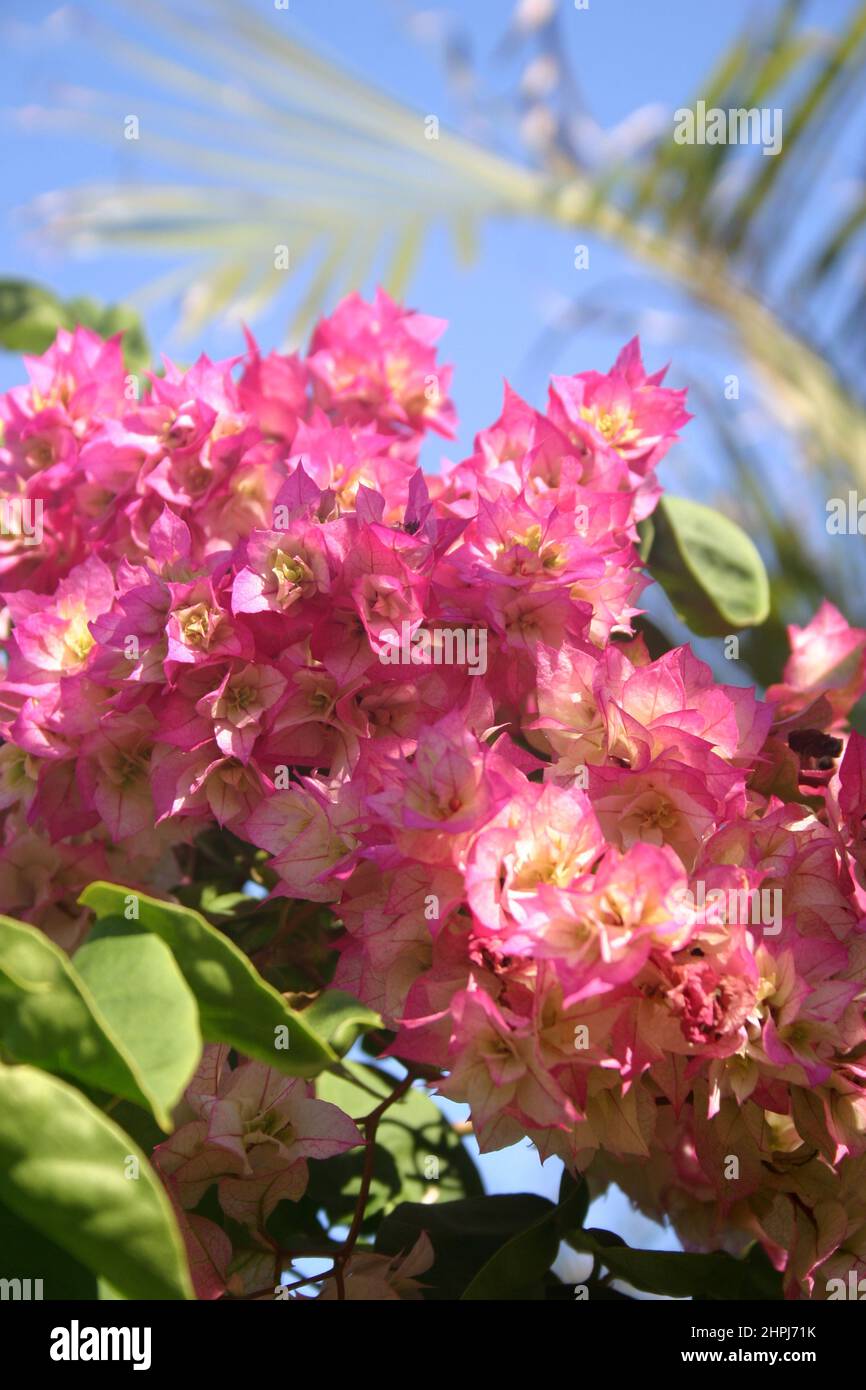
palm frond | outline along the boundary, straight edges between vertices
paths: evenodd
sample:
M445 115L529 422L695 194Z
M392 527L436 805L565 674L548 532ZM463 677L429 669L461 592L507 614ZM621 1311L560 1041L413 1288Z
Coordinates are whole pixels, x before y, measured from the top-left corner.
M431 132L424 116L296 41L241 0L214 0L203 10L190 0L172 7L150 0L146 22L159 39L132 40L121 22L96 35L109 54L147 79L161 95L140 109L148 154L180 171L181 181L80 188L41 201L35 214L47 232L68 246L145 248L195 258L184 306L187 330L196 331L209 316L264 306L286 281L273 267L273 247L289 244L293 271L307 260L309 276L293 329L299 333L334 288L344 288L381 260L383 280L402 293L431 228L446 225L465 256L478 229L494 217L534 219L605 238L657 281L672 286L727 352L732 344L745 363L763 406L777 422L796 463L824 478L824 486L866 485L866 412L862 387L863 328L848 319L849 341L841 348L824 302L862 252L866 222L864 190L807 242L795 236L831 133L858 111L866 76L866 3L856 3L838 33L802 26L803 0L779 0L766 20L748 25L695 91L708 105L731 109L781 104L786 115L782 149L775 158L728 145L677 145L668 131L642 159L590 176L564 140L530 165L446 129ZM127 99L100 95L61 117L69 132L117 140L118 121ZM165 56L166 44L195 57L194 64ZM138 7L121 0L114 8L134 22ZM738 467L729 440L725 448L732 470Z

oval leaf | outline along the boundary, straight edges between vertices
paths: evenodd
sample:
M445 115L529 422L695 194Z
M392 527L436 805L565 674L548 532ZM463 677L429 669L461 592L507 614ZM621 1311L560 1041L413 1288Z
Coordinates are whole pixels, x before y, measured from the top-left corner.
M206 1041L222 1041L288 1075L314 1076L337 1060L333 1051L262 977L234 943L192 910L108 883L98 882L87 887L78 902L94 910L98 918L124 923L131 903L137 913L136 922L162 939L172 952L183 975L198 1002L202 1032ZM289 1046L277 1046L285 1039Z
M33 926L0 916L0 1041L15 1060L37 1065L151 1109L164 1131L171 1128L170 1118L157 1095L152 1092L134 1056L128 1053L121 1037L115 1033L89 989L63 951Z
M651 575L660 583L680 619L698 636L717 636L764 622L770 611L769 583L763 562L751 539L737 524L713 509L692 500L665 495L653 516L654 530L648 562Z
M75 954L73 966L88 988L112 1034L122 1042L126 1056L132 1057L154 1103L154 1112L162 1128L170 1128L170 1114L181 1097L201 1058L202 1042L196 1002L169 948L160 938L131 922L99 924Z
M380 1029L384 1026L381 1016L347 993L339 990L326 990L303 1012L304 1020L341 1056L345 1054L360 1035L373 1029Z
M113 1286L123 1297L137 1299L191 1299L192 1291L182 1244L166 1193L144 1156L124 1132L67 1083L31 1067L0 1065L0 1202ZM137 1160L138 1177L128 1176L130 1158Z
M608 1243L615 1239L605 1231L589 1230L568 1235L569 1243L576 1249L591 1253L616 1277L643 1291L675 1298L726 1300L778 1299L782 1297L780 1276L773 1270L763 1253L738 1259L724 1252L697 1254L682 1252L635 1250L622 1243Z

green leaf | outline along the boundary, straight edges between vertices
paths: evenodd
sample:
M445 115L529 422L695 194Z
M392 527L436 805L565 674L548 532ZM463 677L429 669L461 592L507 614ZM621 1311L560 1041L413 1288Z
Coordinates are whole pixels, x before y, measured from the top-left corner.
M359 1036L368 1030L382 1028L383 1021L380 1015L367 1007L348 993L338 990L326 990L303 1013L304 1020L341 1056L347 1052Z
M0 347L10 351L41 354L50 346L60 328L73 329L80 324L107 338L122 330L124 359L129 370L138 371L150 363L150 351L139 315L126 305L106 306L88 297L75 298L65 302L47 288L26 280L2 279L0 283Z
M99 920L125 921L127 910L136 911L141 926L161 938L172 952L198 1003L202 1032L206 1041L222 1041L288 1075L314 1076L337 1059L333 1051L286 1002L278 992L259 976L249 960L228 938L205 921L197 912L107 883L99 882L90 885L79 898L80 903L93 909ZM276 1046L285 1037L288 1047Z
M561 1242L567 1232L580 1227L588 1206L588 1193L585 1182L565 1184L565 1195L560 1204L544 1212L534 1222L502 1245L474 1277L462 1295L463 1300L518 1300L542 1295L544 1278L555 1261Z
M134 1058L138 1075L143 1077L159 1123L168 1130L171 1126L170 1115L182 1095L202 1055L202 1042L196 1002L168 946L159 938L134 923L113 921L99 924L75 954L74 967L84 981L115 1038L122 1040L125 1055Z
M202 885L189 885L198 889L198 902L188 904L211 916L232 918L239 908L248 907L258 901L244 892L231 890L223 891L215 884L206 884Z
M641 520L637 525L639 541L638 548L638 556L644 564L648 559L655 536L655 529L652 518L648 516Z
M106 306L88 297L79 297L67 301L64 306L65 326L71 329L78 325L89 328L107 339L119 332L123 333L122 345L125 362L130 371L136 371L148 366L152 357L139 314L127 306L121 305Z
M475 1197L439 1204L402 1203L383 1220L376 1239L376 1251L393 1256L410 1251L423 1230L429 1235L435 1255L434 1265L424 1275L425 1297L432 1300L459 1299L467 1287L504 1244L527 1228L554 1214L557 1209L546 1198L530 1194L500 1194ZM544 1288L539 1286L521 1296L544 1298Z
M118 1292L110 1282L102 1277L98 1281L98 1301L124 1301L124 1296Z
M11 1057L75 1079L98 1089L151 1108L163 1129L171 1130L170 1117L131 1053L66 955L45 935L32 926L0 916L0 1041Z
M421 1087L413 1087L386 1111L378 1126L372 1180L363 1230L368 1233L402 1201L429 1202L434 1195L445 1204L452 1199L482 1195L483 1185L470 1153L446 1117ZM331 1225L340 1225L351 1219L360 1189L364 1150L356 1150L310 1166L309 1196L327 1213ZM356 1120L369 1113L393 1088L394 1080L375 1066L344 1063L341 1071L347 1074L323 1073L316 1081L317 1096L338 1106Z
M761 1252L756 1256L753 1251L748 1258L738 1259L724 1252L701 1254L630 1249L604 1230L588 1230L568 1235L569 1243L576 1249L593 1254L615 1277L626 1281L634 1287L651 1293L673 1297L718 1300L781 1299L781 1280Z
M73 1087L30 1066L0 1066L0 1202L109 1283L124 1297L138 1299L184 1299L193 1297L182 1243L166 1194L143 1154L118 1127ZM127 1176L130 1157L138 1161L138 1177Z
M157 1124L151 1112L135 1104L125 1101L108 1105L102 1097L89 1094L88 1098L100 1109L110 1114L112 1120L146 1153L151 1153L156 1146L164 1141L165 1135Z
M33 1280L42 1280L41 1297L45 1300L94 1300L97 1296L97 1280L94 1273L72 1255L36 1230L7 1207L0 1203L0 1279L31 1279L31 1296L37 1296Z
M59 327L66 326L63 304L56 295L34 283L23 280L2 279L0 283L0 346L8 351L34 353L43 353L53 340Z
M662 586L681 620L699 636L726 635L734 630L762 623L769 615L770 599L769 585L763 562L753 542L739 526L713 509L692 500L666 495L653 516L655 531L648 557L650 573Z

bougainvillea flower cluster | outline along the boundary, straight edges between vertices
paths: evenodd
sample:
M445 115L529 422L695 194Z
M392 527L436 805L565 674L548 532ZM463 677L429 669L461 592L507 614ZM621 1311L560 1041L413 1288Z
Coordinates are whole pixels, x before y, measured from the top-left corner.
M601 1188L614 1179L650 1214L669 1216L690 1248L765 1246L791 1296L820 1294L830 1277L866 1272L866 743L845 721L866 686L866 638L826 602L808 626L791 629L791 659L767 695L720 681L687 645L652 659L635 623L649 578L639 559L637 526L659 502L657 467L688 417L683 395L646 372L635 340L608 371L553 378L544 414L507 389L502 412L464 461L425 478L417 462L426 431L453 432L448 370L436 362L440 322L400 308L381 292L371 305L352 295L316 328L307 357L258 351L137 379L126 374L119 340L65 330L0 404L2 493L39 509L40 537L4 535L0 567L8 631L2 697L0 904L72 951L88 929L75 895L97 877L168 892L184 850L215 825L268 855L276 896L324 905L342 929L335 983L383 1015L396 1056L441 1071L440 1093L467 1105L482 1151L529 1139ZM360 1142L353 1123L298 1082L208 1050L187 1098L188 1119L156 1155L179 1206L190 1208L211 1184L232 1220L304 1190L308 1163ZM354 1279L398 1287L395 1263L360 1253ZM430 1257L418 1251L403 1271L409 1288Z

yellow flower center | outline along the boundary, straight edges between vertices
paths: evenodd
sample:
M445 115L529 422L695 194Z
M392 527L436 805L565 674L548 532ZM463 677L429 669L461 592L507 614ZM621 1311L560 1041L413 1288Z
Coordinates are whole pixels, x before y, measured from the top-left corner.
M88 619L86 614L83 610L79 609L70 616L68 625L63 638L64 645L76 662L80 663L84 662L94 644L95 639L88 629Z

